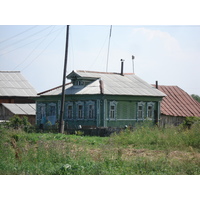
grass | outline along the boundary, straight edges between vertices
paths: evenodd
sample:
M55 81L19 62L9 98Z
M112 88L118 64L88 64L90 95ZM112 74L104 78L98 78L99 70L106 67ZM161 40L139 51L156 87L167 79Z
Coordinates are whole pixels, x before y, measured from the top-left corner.
M162 175L180 175L185 174L192 175L196 175L200 174L200 124L194 124L190 130L178 127L174 127L162 129L157 127L145 126L137 127L135 131L127 129L119 134L114 134L109 137L103 137L68 135L48 133L26 133L22 131L11 130L0 128L0 174L25 175L102 175L116 175L114 174L129 175Z

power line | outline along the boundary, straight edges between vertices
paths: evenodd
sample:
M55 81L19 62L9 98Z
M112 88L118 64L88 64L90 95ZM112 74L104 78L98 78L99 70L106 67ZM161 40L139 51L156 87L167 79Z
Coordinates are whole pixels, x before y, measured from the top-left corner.
M112 26L111 24L110 29L109 39L108 48L107 59L106 72L108 71L108 64L109 56L110 42L112 30Z
M53 27L50 31L38 45L34 48L31 52L24 60L24 61L17 65L13 70L15 70L17 68L27 60L39 46L46 40L55 27L54 25Z
M64 29L62 29L55 37L45 48L41 51L39 55L34 58L28 65L21 70L22 71L29 67L42 53L46 50L51 43L53 43L53 42Z
M90 67L92 67L95 63L100 55L101 51L102 53L103 47L104 47L107 40L107 35L106 38L97 56L93 62ZM104 61L105 61L105 60L104 59Z
M0 44L5 42L9 40L11 40L16 37L26 32L28 32L28 31L33 29L39 25L34 25L36 26L31 27L28 29L13 36L2 41L0 41Z
M41 39L47 37L45 36L47 35L43 36L26 44L23 45L12 50L4 53L2 54L0 54L0 57L7 54L19 49L30 44L35 42ZM65 28L63 27L60 28L50 33L51 34L56 32L59 31L59 30Z
M14 46L13 45L23 41L33 36L37 35L37 34L42 32L45 31L45 30L50 28L52 26L49 26L35 33L24 38L13 43L8 45L1 49L0 48L1 51L6 49L10 46Z

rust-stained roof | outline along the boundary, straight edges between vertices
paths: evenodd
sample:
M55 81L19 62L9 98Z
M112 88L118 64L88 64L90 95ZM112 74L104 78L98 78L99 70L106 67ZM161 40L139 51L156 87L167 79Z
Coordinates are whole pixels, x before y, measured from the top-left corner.
M161 91L167 95L167 96L164 97L161 103L161 113L165 115L176 116L181 116L185 117L194 116L200 117L200 103L195 100L187 93L183 90L177 86L167 86L159 85L158 88Z

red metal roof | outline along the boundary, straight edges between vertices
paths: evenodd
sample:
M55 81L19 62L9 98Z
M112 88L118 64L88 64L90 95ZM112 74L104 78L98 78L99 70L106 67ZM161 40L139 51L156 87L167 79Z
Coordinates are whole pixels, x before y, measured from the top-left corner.
M182 117L195 116L200 117L200 103L195 100L187 93L183 90L177 86L167 86L159 85L157 88L168 96L164 97L161 103L161 113L165 115L176 116L184 116Z

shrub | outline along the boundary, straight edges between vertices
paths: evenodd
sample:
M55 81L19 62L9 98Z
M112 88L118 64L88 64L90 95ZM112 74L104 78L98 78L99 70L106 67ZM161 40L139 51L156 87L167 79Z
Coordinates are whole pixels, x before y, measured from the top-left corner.
M183 123L183 126L190 129L192 125L196 123L200 123L200 117L190 116L192 117L186 117Z

